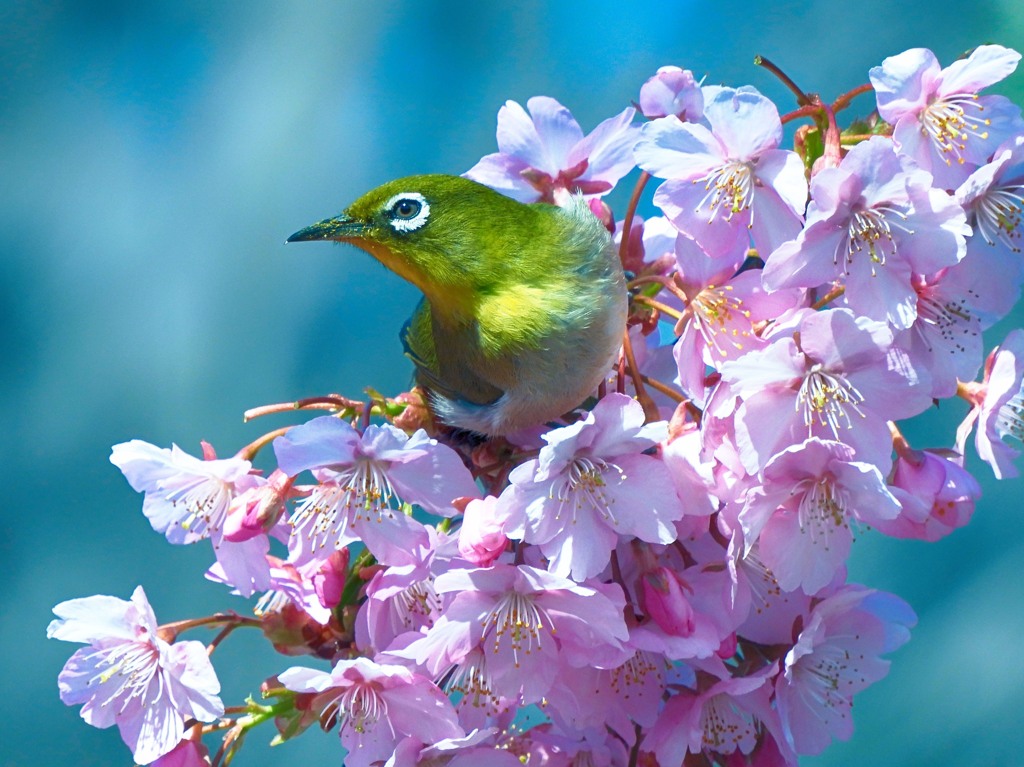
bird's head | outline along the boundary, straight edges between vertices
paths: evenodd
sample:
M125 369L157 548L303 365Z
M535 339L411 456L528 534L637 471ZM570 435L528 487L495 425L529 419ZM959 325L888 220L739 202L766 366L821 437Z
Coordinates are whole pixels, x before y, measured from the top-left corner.
M531 230L535 214L534 206L525 205L466 178L444 175L419 175L392 180L363 195L338 216L318 222L291 235L287 241L332 240L351 243L371 254L391 270L420 288L433 304L459 311L479 293L500 282L513 264Z

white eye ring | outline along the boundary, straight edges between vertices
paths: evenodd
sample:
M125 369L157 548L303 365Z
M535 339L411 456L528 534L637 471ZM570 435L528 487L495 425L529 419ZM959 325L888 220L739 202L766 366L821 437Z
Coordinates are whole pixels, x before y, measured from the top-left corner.
M389 223L396 231L404 233L419 229L427 222L430 212L430 205L422 194L414 192L403 192L395 195L386 202L384 208L390 218ZM400 203L411 203L414 213L409 217L400 217L396 209Z

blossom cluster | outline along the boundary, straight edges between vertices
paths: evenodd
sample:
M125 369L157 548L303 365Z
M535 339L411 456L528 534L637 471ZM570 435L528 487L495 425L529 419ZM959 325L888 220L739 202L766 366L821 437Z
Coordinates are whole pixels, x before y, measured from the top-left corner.
M1020 54L987 44L944 68L925 48L906 51L869 70L870 82L829 104L805 93L787 116L753 87L706 86L681 67L663 67L640 88L638 102L585 134L565 106L546 96L504 105L498 115L498 148L465 174L525 203L565 204L580 194L614 234L630 284L630 315L621 358L593 398L565 418L506 438L475 439L435 424L417 392L363 402L325 397L309 403L336 411L268 436L225 459L204 443L201 457L135 440L114 446L111 459L143 498L146 519L174 545L210 541L216 561L206 575L245 598L257 596L254 619L230 613L159 627L140 586L129 601L99 595L61 603L48 635L84 643L60 673L60 697L96 727L116 726L139 764L196 765L225 762L247 729L272 720L283 742L313 724L338 729L348 767L572 765L790 765L852 735L852 697L887 674L889 653L905 643L917 618L902 599L847 580L846 565L856 531L935 541L969 522L981 490L963 464L968 441L999 478L1014 476L1017 450L1003 438L1024 438L1024 330L1015 330L985 359L982 333L1014 308L1024 276L1020 252L1024 186L1024 127L1019 108L1001 96L979 93L1014 72ZM257 626L283 655L312 657L263 682L264 705L250 701L243 716L227 717L205 647L176 635L198 624L224 626L219 640L238 627ZM898 425L951 396L966 400L970 411L948 446L912 447ZM638 167L637 198L653 178L656 215L615 218L605 196ZM873 115L841 129L836 116L866 92L875 98ZM226 746L211 760L201 736L223 730ZM261 473L251 461L271 444L277 468ZM784 125L799 120L794 150L782 148Z

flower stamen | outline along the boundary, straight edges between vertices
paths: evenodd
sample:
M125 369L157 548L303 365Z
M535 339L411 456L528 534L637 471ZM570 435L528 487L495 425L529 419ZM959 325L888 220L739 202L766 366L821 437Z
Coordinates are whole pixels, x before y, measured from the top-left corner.
M753 167L750 163L731 161L724 165L714 168L705 176L694 180L693 184L704 182L707 193L698 205L697 210L704 208L710 212L708 223L712 223L721 210L726 209L725 221L729 223L734 215L750 209L752 205L755 187Z
M803 419L810 437L815 424L828 428L838 441L840 429L852 427L850 411L864 418L864 414L859 406L865 399L856 388L845 379L826 372L820 364L815 364L803 380L796 401L796 408L803 411Z
M954 160L959 165L966 163L963 154L966 150L967 142L971 136L984 140L990 135L986 129L992 122L986 118L972 118L966 115L966 110L972 108L980 112L984 110L984 106L978 102L978 94L956 94L935 101L926 108L921 115L922 132L929 138L943 156L945 163L951 166Z

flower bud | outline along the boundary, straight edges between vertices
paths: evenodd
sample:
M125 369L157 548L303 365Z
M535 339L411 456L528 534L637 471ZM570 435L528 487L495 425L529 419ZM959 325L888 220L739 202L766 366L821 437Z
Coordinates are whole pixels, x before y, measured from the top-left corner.
M950 451L910 450L898 456L890 484L901 505L900 514L895 519L875 522L875 527L885 534L895 537L936 541L969 522L981 491L974 477L961 466L962 458L955 454L944 455Z
M321 565L319 569L312 577L314 589L321 604L331 610L339 604L347 581L350 553L349 548L334 551Z
M505 549L509 539L504 534L504 519L498 517L497 498L492 495L485 498L470 500L465 506L462 526L459 533L458 548L463 557L478 566L485 567L491 565Z
M421 428L431 435L434 431L434 421L425 403L423 390L417 386L410 391L402 393L394 398L395 402L406 405L405 409L393 419L394 426L410 434Z
M673 66L660 67L656 74L645 82L640 90L639 105L644 115L650 119L674 115L683 121L698 122L703 118L704 101L701 89L690 70L686 70Z
M662 565L645 573L641 579L642 589L642 602L644 609L660 628L668 634L684 637L690 636L695 628L694 611L686 596L686 592L692 592L691 588L672 570Z
M234 498L229 506L224 526L224 539L234 542L242 542L264 533L271 529L284 512L288 498L292 496L292 487L294 480L277 468L270 476L265 484L253 487Z

